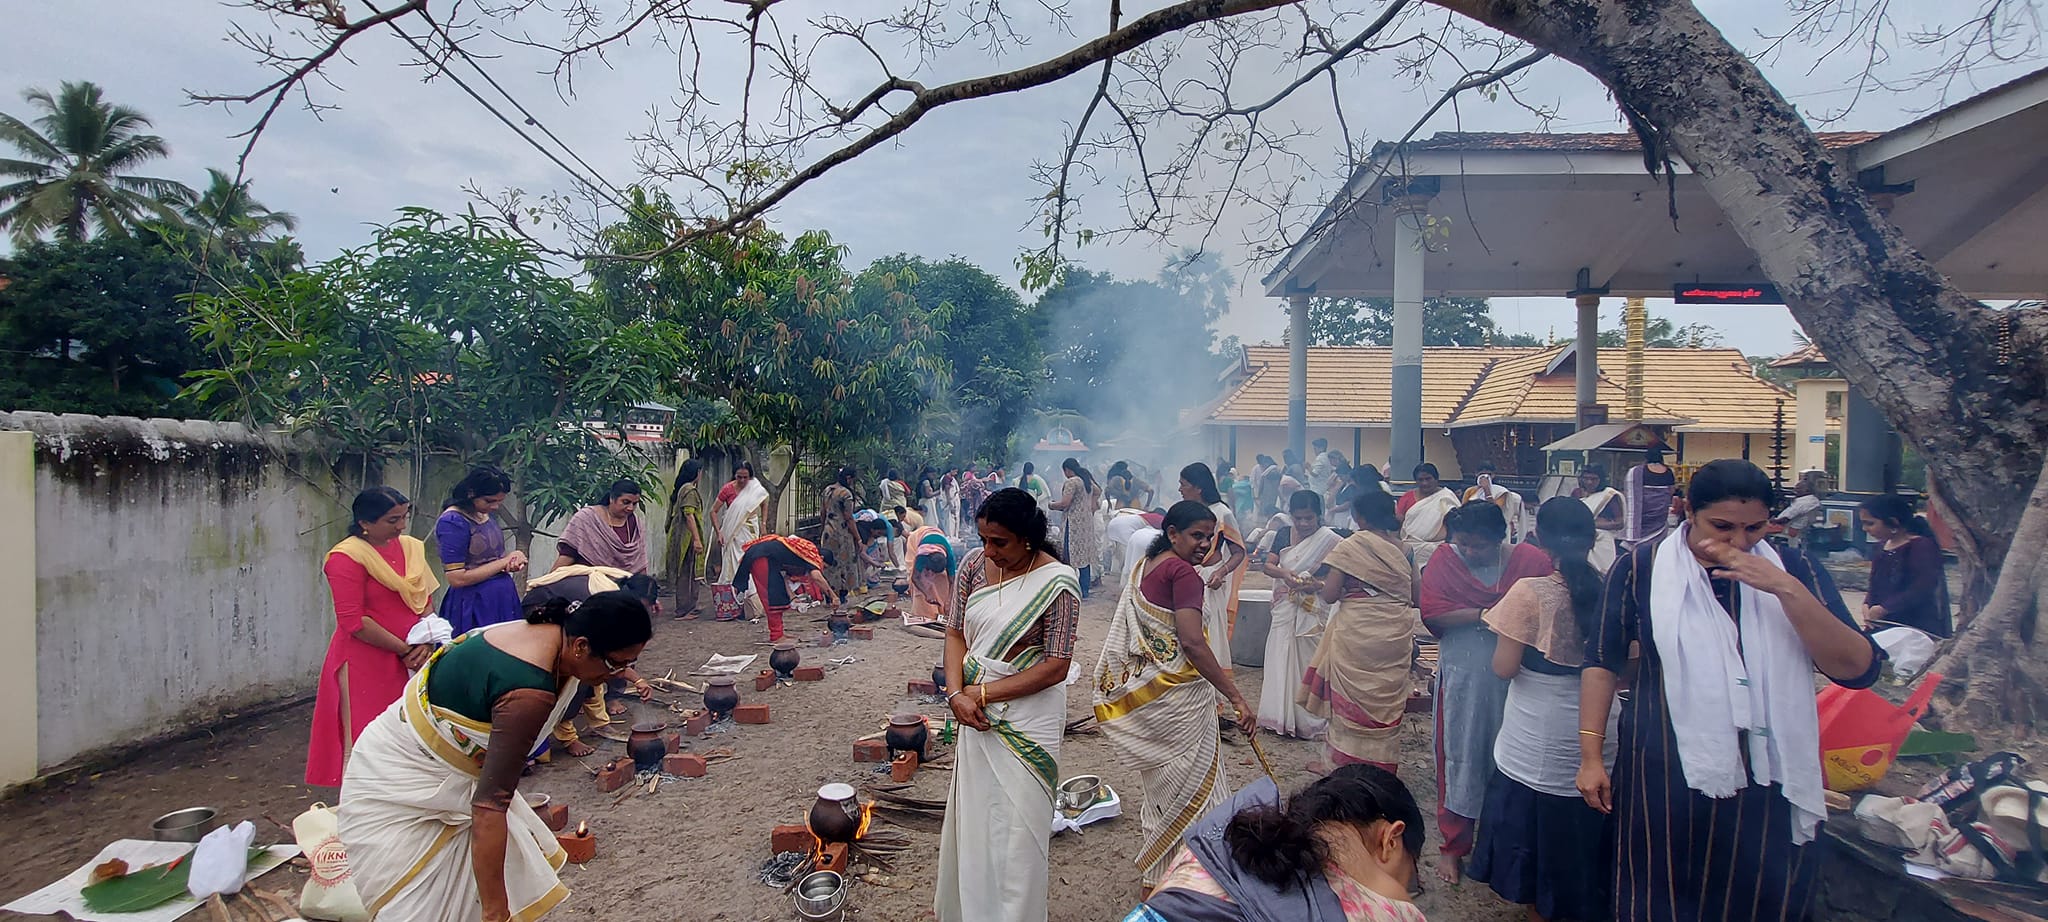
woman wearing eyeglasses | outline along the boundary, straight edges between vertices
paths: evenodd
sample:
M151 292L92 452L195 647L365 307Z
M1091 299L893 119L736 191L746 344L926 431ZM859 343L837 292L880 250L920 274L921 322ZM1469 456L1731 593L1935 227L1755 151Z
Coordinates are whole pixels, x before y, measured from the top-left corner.
M374 720L360 738L344 776L338 820L358 892L383 922L533 919L545 914L569 895L556 873L566 858L556 838L516 790L529 753L545 730L565 713L579 685L598 683L629 671L651 637L651 617L644 602L624 591L600 592L579 603L558 598L528 612L525 620L478 629L434 654L408 683L398 702Z

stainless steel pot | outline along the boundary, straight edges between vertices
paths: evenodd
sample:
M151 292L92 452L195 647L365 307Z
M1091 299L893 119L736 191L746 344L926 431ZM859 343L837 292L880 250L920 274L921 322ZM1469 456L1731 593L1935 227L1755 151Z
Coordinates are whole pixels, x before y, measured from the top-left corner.
M794 894L795 907L800 917L809 920L825 920L837 918L846 901L846 890L845 879L841 874L831 871L818 871L807 875L799 882Z
M214 807L193 807L173 812L157 818L151 825L152 838L159 841L197 843L208 833L219 826L219 811Z
M1061 782L1058 789L1057 806L1064 810L1077 811L1084 810L1095 803L1100 793L1101 779L1095 775L1078 775Z

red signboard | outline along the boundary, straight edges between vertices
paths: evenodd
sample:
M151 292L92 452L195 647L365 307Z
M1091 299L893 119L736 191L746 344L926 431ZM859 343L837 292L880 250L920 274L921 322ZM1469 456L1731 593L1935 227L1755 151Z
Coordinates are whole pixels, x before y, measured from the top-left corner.
M1693 283L1673 285L1673 299L1676 304L1728 304L1751 305L1762 304L1775 305L1784 303L1776 287L1767 283Z

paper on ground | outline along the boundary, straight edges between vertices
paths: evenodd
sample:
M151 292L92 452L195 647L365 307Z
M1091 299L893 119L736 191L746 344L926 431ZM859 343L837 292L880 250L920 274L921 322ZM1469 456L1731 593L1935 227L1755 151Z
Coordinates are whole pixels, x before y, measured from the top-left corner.
M109 844L95 857L62 879L0 908L30 915L66 913L81 922L172 922L199 907L200 902L185 893L162 905L142 912L96 913L87 909L81 891L88 882L93 868L115 858L125 860L133 870L173 860L193 850L194 844L130 839L122 839ZM250 864L248 878L252 881L301 853L297 845L281 844L266 847L269 854Z
M729 656L714 654L698 672L703 673L736 675L746 671L757 658L759 654L751 654L743 656Z

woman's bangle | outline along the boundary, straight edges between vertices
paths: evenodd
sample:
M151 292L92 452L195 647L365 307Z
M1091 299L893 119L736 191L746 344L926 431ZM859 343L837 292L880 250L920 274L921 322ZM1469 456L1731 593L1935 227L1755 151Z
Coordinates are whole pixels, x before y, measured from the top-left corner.
M1577 732L1583 736L1588 736L1598 738L1604 740L1606 735L1602 732L1585 729L1581 729Z
M980 705L985 708L988 704L987 695L987 687L985 683L983 683L978 686L980 689Z

